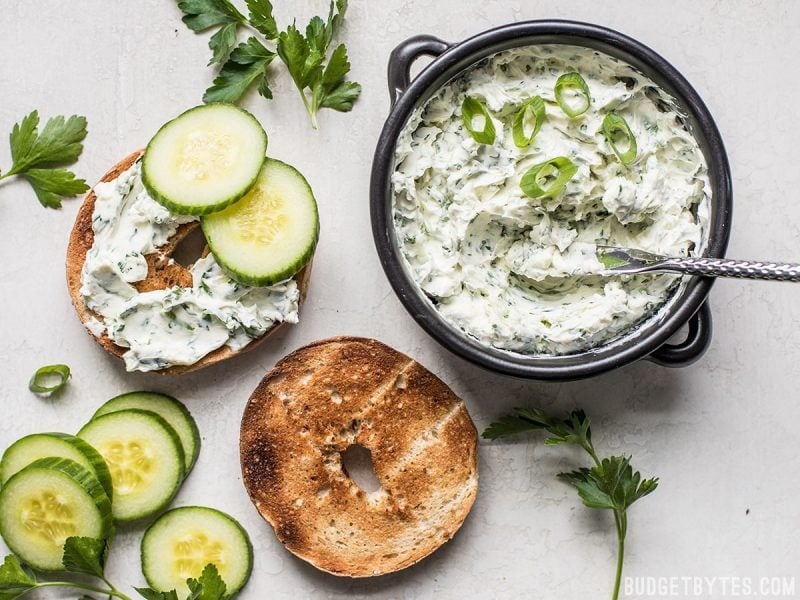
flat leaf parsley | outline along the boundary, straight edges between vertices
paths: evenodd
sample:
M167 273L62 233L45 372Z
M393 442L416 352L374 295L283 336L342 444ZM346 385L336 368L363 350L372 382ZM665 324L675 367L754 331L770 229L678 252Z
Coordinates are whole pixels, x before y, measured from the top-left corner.
M303 31L294 22L281 31L275 19L271 0L246 0L248 15L244 15L228 0L178 0L177 5L184 14L182 21L196 33L217 27L208 44L212 54L209 65L222 64L221 68L211 87L207 89L203 98L204 102L238 102L247 90L255 86L259 94L268 99L272 98L268 68L276 56L283 62L300 94L313 127L317 129L317 114L320 109L327 108L342 112L350 112L361 91L361 85L346 79L351 67L344 44L339 44L331 51L331 46L341 27L347 8L347 0L331 0L327 18L314 16ZM254 33L243 42L237 44L240 28L250 29Z
M658 485L658 478L642 479L640 473L633 470L629 456L613 456L600 460L594 448L591 437L590 420L582 410L573 410L565 420L554 419L539 409L516 408L512 413L491 424L483 433L484 438L494 439L534 430L544 430L551 435L545 441L546 445L572 444L582 447L590 456L594 464L591 468L583 468L557 475L560 479L574 487L586 507L597 509L607 509L613 511L618 541L618 551L616 575L612 599L618 600L624 556L625 540L628 525L627 510L634 502L654 491Z
M47 208L61 208L61 197L74 197L88 190L85 180L76 178L75 174L64 168L56 168L57 165L68 164L76 161L83 148L82 142L87 134L87 122L85 117L74 115L67 118L59 115L48 120L41 132L38 131L39 119L38 111L34 110L19 123L15 124L9 137L13 165L4 173L0 173L0 180L16 175L24 177L33 188L40 203Z

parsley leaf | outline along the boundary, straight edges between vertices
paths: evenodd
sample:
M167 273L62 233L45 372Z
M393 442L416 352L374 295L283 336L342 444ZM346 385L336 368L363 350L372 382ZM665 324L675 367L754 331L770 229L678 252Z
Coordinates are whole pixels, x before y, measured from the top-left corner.
M0 567L0 600L11 600L21 596L37 586L37 582L33 574L26 570L14 555L8 555Z
M203 31L212 27L221 26L209 40L208 45L212 52L212 56L208 64L211 65L224 62L236 44L239 26L247 22L246 18L240 13L232 3L227 0L180 0L177 5L184 13L182 20L187 26L195 32Z
M57 169L32 169L26 172L24 176L32 186L39 202L44 206L50 208L61 208L61 197L73 197L87 191L89 187L83 179L76 178L75 174L66 169L59 168Z
M306 39L295 25L290 25L286 31L280 33L277 46L277 52L281 59L287 67L292 78L298 88L302 90L305 86L306 76L309 71L319 64L319 59L315 60L309 61L310 49Z
M553 419L539 409L517 408L511 414L503 417L497 422L491 424L482 434L484 438L492 439L534 430L546 430L551 435L545 441L545 445L556 445L572 443L579 445L592 454L590 421L583 410L573 410L565 420Z
M559 475L561 479L575 486L585 505L592 508L608 508L624 512L631 504L655 490L658 484L658 478L643 480L639 472L634 472L630 463L631 457L619 456L612 456L601 461L600 465L596 465L590 469L582 469L568 473L563 473ZM603 504L598 506L592 504Z
M226 584L219 575L217 567L213 563L209 563L204 569L201 575L198 579L187 579L187 585L190 590L190 594L187 600L221 600L225 598Z
M168 592L158 592L148 587L146 588L134 588L139 594L147 600L179 600L176 591L172 590Z
M82 152L83 146L82 142L87 134L87 123L84 117L74 115L68 118L57 116L49 119L39 134L38 130L39 120L38 111L34 110L19 123L15 124L9 137L12 160L12 166L0 179L16 175L23 176L31 185L38 199L43 206L51 208L61 208L61 197L73 197L89 190L85 180L79 179L69 170L62 168L52 168L57 164L74 162Z
M12 129L10 140L13 164L9 173L21 172L35 166L74 162L82 151L82 141L87 134L85 117L74 115L66 119L63 115L50 118L39 135L37 131L39 120L38 111L34 110Z
M212 51L212 57L209 62L209 65L223 62L229 55L236 44L238 25L235 23L228 23L219 29L209 40L209 47Z
M273 7L270 0L247 0L246 2L249 12L249 20L251 25L265 36L269 40L275 40L278 36L278 27L275 19L273 15Z
M177 4L179 9L184 13L183 21L193 32L200 32L215 26L246 22L245 17L227 0L179 0Z
M313 102L315 106L333 109L342 112L350 111L361 92L361 85L345 80L345 76L351 70L345 46L341 44L334 51L320 81L315 84L313 90Z
M524 432L535 430L544 429L551 426L551 421L542 411L535 409L516 408L510 415L503 416L500 420L493 423L482 433L482 437L489 439L495 439Z
M189 590L189 594L185 600L224 600L228 598L226 595L227 588L225 583L219 574L217 567L213 563L209 563L203 570L199 578L190 578L185 581ZM168 592L159 592L149 588L133 588L143 597L147 600L179 600L175 589Z
M269 88L266 76L266 69L275 57L275 53L269 50L255 37L250 37L247 41L240 44L232 51L229 58L214 81L212 86L206 92L203 98L204 102L237 102L248 88L257 82L259 94L267 98L272 98L272 93Z
M65 542L64 547L63 564L66 571L91 575L103 579L104 575L105 562L107 557L107 544L105 540L87 537L68 537Z
M654 491L658 485L657 477L643 480L639 472L632 469L630 456L615 456L599 459L592 442L590 420L582 410L574 410L565 419L555 419L538 409L517 408L510 414L491 424L482 434L484 438L495 439L528 431L543 430L550 434L544 444L553 446L567 444L577 445L583 448L595 462L591 468L581 468L565 473L560 473L558 477L575 488L584 505L590 508L611 510L614 515L618 544L616 579L612 599L618 600L624 556L624 546L627 529L627 509L636 501Z

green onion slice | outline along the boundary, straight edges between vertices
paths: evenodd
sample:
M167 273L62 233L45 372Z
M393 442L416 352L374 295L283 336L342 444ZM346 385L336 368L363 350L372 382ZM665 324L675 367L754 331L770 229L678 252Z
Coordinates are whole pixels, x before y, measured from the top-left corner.
M51 394L60 390L67 382L71 374L69 366L62 364L43 366L36 371L30 380L29 385L30 391L39 394ZM54 385L46 385L55 380Z
M532 143L546 118L545 105L543 99L539 96L535 96L522 105L514 119L512 128L514 143L519 148L526 148ZM531 132L526 134L527 131Z
M568 117L573 118L585 113L588 109L591 103L589 88L582 76L576 72L570 72L559 77L554 88L555 99L563 111Z
M579 168L568 158L561 156L533 166L521 177L520 186L525 194L531 198L552 197L559 193L573 177Z
M626 165L631 164L636 158L638 149L635 137L626 120L621 116L614 112L610 112L605 117L602 124L602 130L610 146L621 162Z
M466 97L462 104L462 119L465 126L475 141L482 144L494 144L496 132L490 115L485 105L477 99L470 97ZM480 125L482 120L482 129L476 129L475 124Z

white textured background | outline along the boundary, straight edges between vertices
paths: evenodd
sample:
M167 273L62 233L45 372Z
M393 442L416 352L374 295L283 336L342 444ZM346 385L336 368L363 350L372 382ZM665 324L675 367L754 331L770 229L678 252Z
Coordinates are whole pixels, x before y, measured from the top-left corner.
M70 306L64 279L64 253L78 201L67 201L62 211L43 210L25 182L0 183L0 407L0 449L22 435L40 430L76 431L103 400L125 391L151 387L177 395L189 405L200 425L204 446L197 466L175 502L214 505L240 518L255 544L255 571L243 598L494 598L595 599L610 596L615 547L612 520L580 506L575 493L553 477L558 470L576 466L584 457L542 447L541 437L480 446L481 492L471 515L455 539L423 563L397 574L362 582L323 575L285 551L252 507L241 485L237 451L239 417L251 390L280 356L316 338L342 334L373 336L419 359L464 397L480 430L515 404L540 406L559 413L580 405L592 415L599 452L632 452L637 468L662 478L661 488L630 511L628 576L795 576L800 596L800 435L800 285L720 281L711 295L716 327L713 345L702 361L687 369L669 370L644 362L589 381L560 384L528 383L491 375L447 353L425 335L397 302L381 270L372 243L368 212L368 179L374 145L388 109L385 72L389 50L408 36L428 32L454 42L495 25L531 18L574 18L617 28L651 46L681 70L708 103L726 141L733 170L736 202L730 256L800 260L800 170L797 166L800 2L756 1L609 2L462 0L352 0L343 37L350 50L355 79L364 85L363 95L352 114L321 113L319 133L311 130L291 82L282 74L274 84L275 102L249 96L244 105L261 119L270 137L270 154L294 164L307 175L321 207L322 233L309 297L299 326L287 328L256 352L181 379L128 374L88 338ZM107 1L3 0L0 10L0 134L35 107L43 117L76 113L88 116L90 133L76 171L93 183L120 157L145 144L160 124L198 102L212 78L206 37L189 32L171 0ZM141 585L137 551L142 527L124 528L111 555L110 577L121 585ZM27 380L37 367L67 361L75 373L64 395L44 401L27 392ZM328 11L324 0L276 1L279 22ZM4 140L0 145L0 166L9 168L9 152Z

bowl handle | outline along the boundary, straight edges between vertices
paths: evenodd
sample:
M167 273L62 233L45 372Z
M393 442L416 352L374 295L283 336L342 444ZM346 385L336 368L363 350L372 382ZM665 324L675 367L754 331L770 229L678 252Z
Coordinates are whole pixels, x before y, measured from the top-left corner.
M707 299L700 308L688 321L689 332L686 340L679 344L664 344L650 355L647 359L662 366L671 367L680 367L687 366L700 358L705 352L710 344L712 331L712 315Z
M388 64L388 82L391 105L394 106L398 98L407 88L410 84L410 69L415 60L424 55L438 57L451 47L448 43L432 35L417 35L402 42L391 52Z

